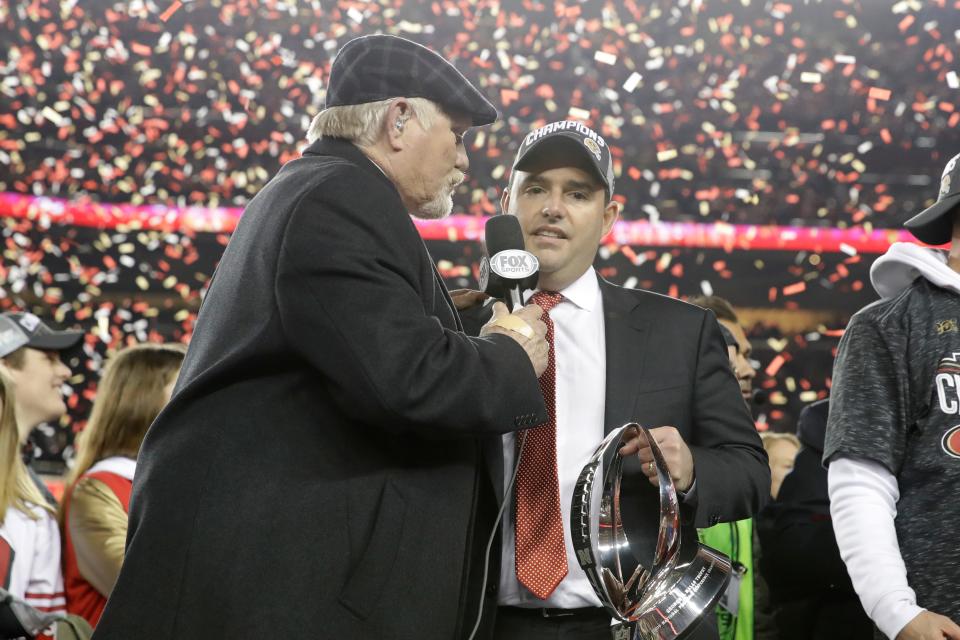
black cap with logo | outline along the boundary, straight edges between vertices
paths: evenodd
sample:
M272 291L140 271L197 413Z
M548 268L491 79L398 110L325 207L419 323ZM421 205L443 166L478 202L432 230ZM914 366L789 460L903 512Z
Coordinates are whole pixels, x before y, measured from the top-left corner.
M941 179L937 202L903 224L916 238L928 244L939 245L950 242L954 223L954 215L960 203L960 153L949 160L943 172Z
M24 346L40 350L61 351L69 349L77 345L82 338L83 333L78 331L57 331L52 329L35 315L30 313L4 313L0 318L0 357L4 357Z
M612 158L609 147L601 136L579 121L560 121L548 124L529 133L521 145L513 165L513 170L525 171L544 158L557 153L574 153L588 159L590 166L606 188L608 197L614 193L614 174Z

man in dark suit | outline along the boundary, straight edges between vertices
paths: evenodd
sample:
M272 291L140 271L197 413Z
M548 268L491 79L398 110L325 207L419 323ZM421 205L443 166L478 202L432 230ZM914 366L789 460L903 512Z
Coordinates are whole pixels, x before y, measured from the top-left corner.
M770 476L765 454L730 367L724 342L712 312L651 292L619 288L598 277L592 266L597 247L619 216L619 204L612 199L614 180L610 151L602 137L579 122L556 122L530 132L521 146L502 202L504 211L519 218L527 249L538 257L540 268L539 288L528 298L544 308L552 347L547 372L540 380L550 415L548 422L526 432L515 487L503 526L498 582L489 592L498 606L487 610L487 626L497 640L565 637L574 640L610 640L611 621L580 568L573 551L569 527L570 500L579 472L603 437L613 429L634 420L650 428L664 454L693 526L701 527L750 517L762 507L769 493ZM512 433L494 443L494 479L500 488L510 485L519 448ZM624 448L624 453L639 452L643 473L653 483L652 453L635 440ZM707 613L694 638L716 637L714 616Z
M333 62L324 110L314 121L303 157L287 164L247 207L206 296L172 401L149 431L141 451L131 505L127 557L95 637L99 640L230 638L445 640L461 637L465 611L476 611L482 567L475 562L492 527L493 490L480 463L480 435L502 433L543 421L546 416L537 378L546 366L547 347L539 309L531 307L509 316L503 306L477 339L467 337L431 259L408 214L434 218L450 213L450 194L468 166L462 136L469 127L493 122L497 111L446 60L417 44L391 36L368 36L347 43Z

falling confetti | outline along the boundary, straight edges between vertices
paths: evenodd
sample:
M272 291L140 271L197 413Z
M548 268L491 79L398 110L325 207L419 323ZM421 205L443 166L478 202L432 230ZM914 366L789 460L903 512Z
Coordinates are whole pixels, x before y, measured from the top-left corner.
M82 425L104 351L132 339L187 339L204 290L241 209L284 164L300 155L311 118L322 109L332 56L347 40L378 31L407 36L441 51L497 105L503 116L497 123L469 134L470 174L455 196L455 219L431 236L431 251L447 260L443 273L453 285L470 285L483 218L493 214L521 138L532 127L563 118L581 119L599 132L613 153L622 218L597 269L615 281L678 295L710 290L740 305L782 310L839 309L802 343L788 341L770 381L785 403L766 414L764 424L788 429L800 402L828 393L830 357L848 313L869 298L869 261L908 216L935 200L942 165L960 146L955 3L753 2L477 3L443 0L429 3L261 0L202 3L90 3L37 0L1 6L0 191L33 198L18 214L4 213L0 270L0 308L31 307L55 321L90 328L83 359L76 362L70 429ZM759 318L750 327L764 373L785 336Z

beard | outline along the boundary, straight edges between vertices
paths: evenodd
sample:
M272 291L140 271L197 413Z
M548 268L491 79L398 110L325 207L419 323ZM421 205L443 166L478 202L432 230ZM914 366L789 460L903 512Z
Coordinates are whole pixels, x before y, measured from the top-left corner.
M444 186L436 193L432 199L420 206L413 216L423 219L441 219L446 217L452 212L453 202L452 197L454 190L465 180L465 174L459 170L455 170L445 182Z

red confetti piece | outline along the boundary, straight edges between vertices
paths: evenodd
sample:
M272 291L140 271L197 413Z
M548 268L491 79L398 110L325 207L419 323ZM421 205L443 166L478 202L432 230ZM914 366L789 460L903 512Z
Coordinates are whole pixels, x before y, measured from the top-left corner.
M766 368L765 371L766 376L770 377L770 378L774 377L781 368L786 361L785 357L781 354L779 354L774 357Z
M130 49L136 54L143 57L149 57L152 53L152 49L147 45L141 43L135 42L130 42Z
M783 296L789 296L794 295L802 292L806 290L807 286L805 282L799 282L794 284L783 287Z
M182 7L182 2L179 0L175 0L160 16L160 21L167 22L172 15Z

